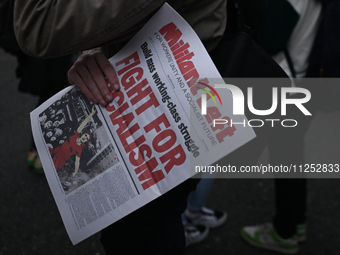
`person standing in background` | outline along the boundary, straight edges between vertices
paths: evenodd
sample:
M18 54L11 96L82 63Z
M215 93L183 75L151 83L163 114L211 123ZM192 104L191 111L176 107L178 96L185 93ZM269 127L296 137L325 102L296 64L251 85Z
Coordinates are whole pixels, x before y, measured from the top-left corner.
M266 8L267 17L266 26L266 34L265 49L284 70L292 78L299 78L306 77L310 54L320 21L322 6L320 1L316 0L281 0L277 1L266 1ZM254 246L283 253L294 254L298 252L299 248L299 243L306 240L307 183L305 178L296 177L296 178L274 178L275 190L275 213L272 222L254 226L247 226L242 228L241 235L246 241ZM297 165L304 164L304 137L311 122L312 118L303 116L299 110L294 108L287 114L294 119L297 119L299 124L293 128L289 128L279 127L269 142L269 158L270 164L275 166L295 164ZM315 105L309 105L308 108L314 114L316 110Z

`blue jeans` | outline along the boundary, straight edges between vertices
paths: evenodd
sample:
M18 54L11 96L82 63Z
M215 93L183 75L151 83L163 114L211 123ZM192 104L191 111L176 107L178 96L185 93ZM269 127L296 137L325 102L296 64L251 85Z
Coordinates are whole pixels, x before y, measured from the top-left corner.
M196 190L191 192L188 198L188 203L187 208L196 211L200 210L205 205L208 194L214 181L214 178L204 178L204 173L201 179L196 188ZM183 212L182 216L182 220L183 224L186 224L187 222L186 218Z

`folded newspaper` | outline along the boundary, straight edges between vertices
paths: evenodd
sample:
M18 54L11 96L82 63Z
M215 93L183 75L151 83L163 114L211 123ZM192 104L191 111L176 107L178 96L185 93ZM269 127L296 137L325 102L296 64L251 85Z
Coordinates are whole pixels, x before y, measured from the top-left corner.
M42 162L46 177L72 243L76 244L122 218L163 194L189 178L195 173L195 166L208 165L217 161L255 137L253 130L249 127L237 128L226 123L215 125L214 119L226 119L232 115L232 96L228 89L214 89L214 84L224 82L195 32L177 12L166 3L119 53L109 60L115 69L121 85L119 93L112 90L113 102L104 108L93 104L74 86L70 86L49 99L30 114L34 139ZM241 122L246 116L232 116ZM206 93L214 97L207 97Z

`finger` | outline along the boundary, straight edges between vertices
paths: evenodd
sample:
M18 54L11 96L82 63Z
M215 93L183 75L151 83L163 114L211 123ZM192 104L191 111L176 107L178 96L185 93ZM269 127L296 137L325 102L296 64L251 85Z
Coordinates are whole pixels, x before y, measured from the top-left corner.
M119 81L115 71L113 67L107 58L101 53L99 54L95 54L95 56L96 60L102 71L115 91L120 89Z
M103 99L100 92L97 87L96 83L93 79L92 76L87 68L83 66L79 66L77 69L79 75L82 80L82 83L85 84L84 90L88 89L98 103L102 105L104 100Z
M70 76L72 81L76 82L75 83L88 98L93 102L99 103L101 106L105 107L107 104L103 98L103 97L97 86L96 82L93 78L89 70L92 69L98 69L94 72L100 73L98 74L102 77L104 76L101 72L92 55L88 54L89 55L84 55L82 59L78 60L71 69L70 71L73 71L73 75L74 76Z
M95 98L91 91L88 88L79 74L77 70L73 67L68 71L69 79L70 84L75 84L86 97L91 101L96 104L98 104L98 102Z
M108 87L108 85L106 81L105 80L104 74L100 67L96 61L95 59L90 59L92 60L87 61L87 67L92 77L92 78L95 82L100 95L105 102L106 104L111 102L113 99L113 98ZM100 104L103 106L101 102ZM98 99L100 98L95 97ZM97 96L96 93L95 96Z
M104 91L102 94L101 88L105 83L104 79L104 75L100 69L93 55L94 54L88 54L83 57L79 63L75 63L78 71L81 75L81 77L88 88L94 96L101 106L105 107L107 104L105 97L108 93Z
M104 99L102 94L98 87L97 82L98 84L98 77L96 78L97 80L94 80L94 79L89 68L95 68L95 66L93 67L91 67L92 65L88 63L87 62L87 66L82 66L84 65L79 66L77 70L80 75L82 79L84 84L85 84L92 94L97 102L102 106L104 107L108 104L107 103ZM101 76L103 80L104 78L103 74L102 73Z

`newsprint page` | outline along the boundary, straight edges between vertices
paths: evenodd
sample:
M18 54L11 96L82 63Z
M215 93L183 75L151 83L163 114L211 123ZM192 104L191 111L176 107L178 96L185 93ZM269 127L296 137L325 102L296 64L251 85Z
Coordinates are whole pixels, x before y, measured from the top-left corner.
M192 168L196 165L210 165L255 137L252 128L235 129L231 133L228 125L213 126L212 119L217 112L221 116L230 116L232 112L232 96L228 89L220 89L218 93L223 102L206 99L207 114L201 115L201 97L217 83L224 83L200 40L190 26L166 3L122 50L109 60L115 69L121 85L121 91L112 91L114 101L105 108L93 104L74 86L70 86L51 98L31 113L31 119L33 134L48 182L68 233L73 245L78 243L165 193L190 177ZM245 116L234 116L235 121L239 118L243 120ZM213 84L209 77L213 77Z

